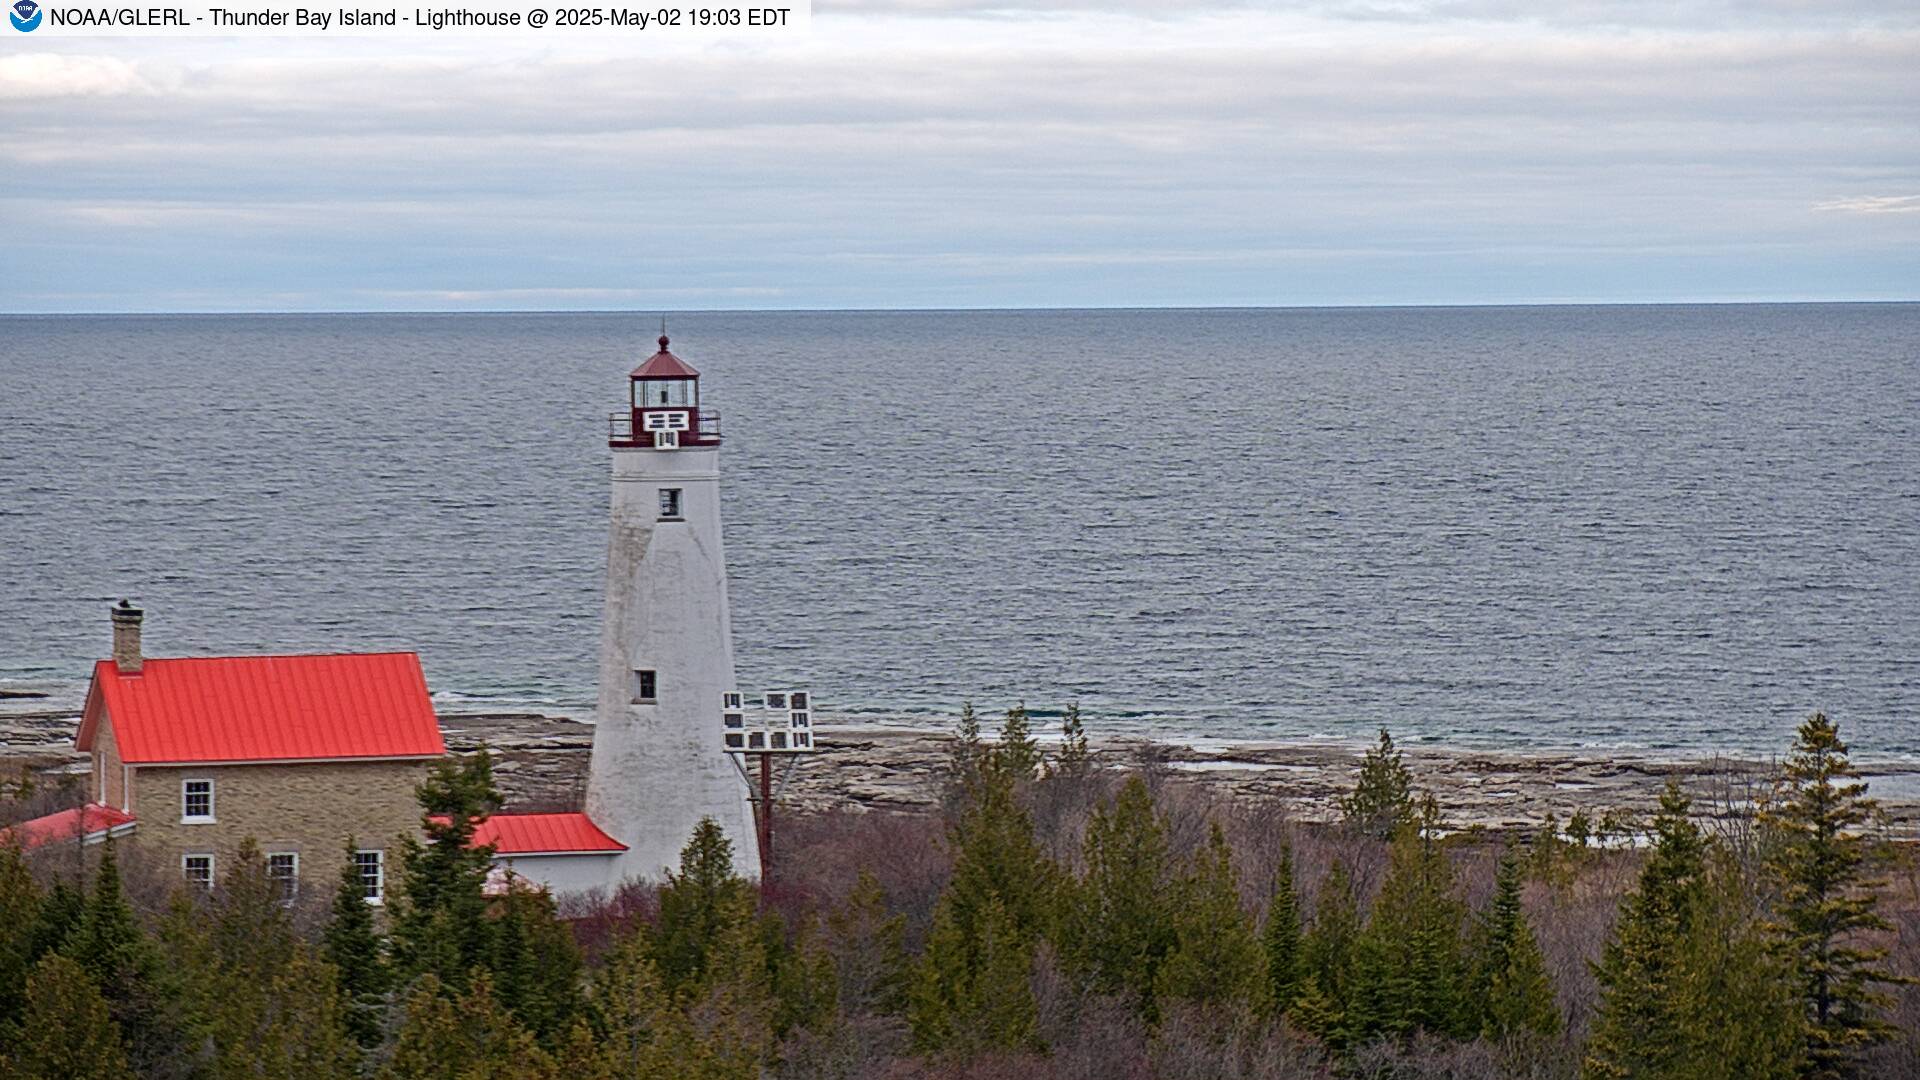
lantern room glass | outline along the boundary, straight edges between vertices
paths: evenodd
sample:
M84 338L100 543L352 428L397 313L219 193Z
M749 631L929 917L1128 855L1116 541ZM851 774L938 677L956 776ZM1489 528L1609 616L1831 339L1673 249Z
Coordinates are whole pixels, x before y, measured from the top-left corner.
M671 379L667 380L634 380L633 384L634 408L687 407L697 407L697 381L689 379Z

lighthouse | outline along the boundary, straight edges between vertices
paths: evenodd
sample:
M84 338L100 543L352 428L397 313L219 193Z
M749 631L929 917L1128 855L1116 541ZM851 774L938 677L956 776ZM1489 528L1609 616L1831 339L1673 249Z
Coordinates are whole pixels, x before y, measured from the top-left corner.
M723 696L735 691L727 576L719 502L720 416L702 405L697 371L668 350L669 338L662 332L658 351L630 373L627 405L611 416L612 486L607 579L596 716L586 808L591 819L628 849L613 863L611 885L629 877L662 878L703 817L713 817L732 842L735 867L741 874L757 875L760 856L748 794L723 745Z

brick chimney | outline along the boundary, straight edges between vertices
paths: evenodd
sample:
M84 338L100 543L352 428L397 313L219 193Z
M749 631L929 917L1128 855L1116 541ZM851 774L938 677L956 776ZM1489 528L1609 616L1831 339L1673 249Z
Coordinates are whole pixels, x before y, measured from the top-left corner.
M141 649L141 631L144 612L130 603L127 599L122 599L111 610L111 619L113 631L113 660L120 674L139 674L143 668L143 659Z

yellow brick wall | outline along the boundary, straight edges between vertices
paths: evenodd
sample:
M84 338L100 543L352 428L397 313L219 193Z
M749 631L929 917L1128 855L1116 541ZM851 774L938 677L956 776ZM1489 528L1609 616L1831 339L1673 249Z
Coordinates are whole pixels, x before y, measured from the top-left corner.
M399 835L420 836L420 809L413 793L429 766L428 762L343 762L201 766L136 766L133 771L133 812L138 819L134 840L143 848L160 854L173 866L186 853L213 853L216 878L225 874L244 839L253 838L264 853L293 852L298 854L301 899L334 894L349 835L359 848L385 850L389 884L396 877ZM214 824L183 824L182 782L188 779L211 779L215 785Z

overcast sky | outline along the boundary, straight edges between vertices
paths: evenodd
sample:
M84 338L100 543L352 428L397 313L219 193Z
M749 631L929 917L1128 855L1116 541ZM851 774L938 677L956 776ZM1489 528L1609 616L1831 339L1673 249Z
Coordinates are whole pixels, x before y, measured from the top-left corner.
M1237 6L1101 3L988 6L961 0L820 0L810 37L666 49L643 37L631 48L577 36L519 41L8 39L0 46L0 311L1271 305L1920 298L1920 3L1771 1L1389 0Z

